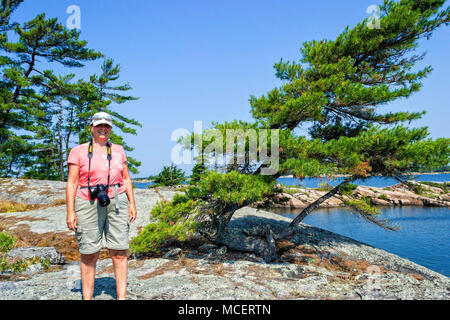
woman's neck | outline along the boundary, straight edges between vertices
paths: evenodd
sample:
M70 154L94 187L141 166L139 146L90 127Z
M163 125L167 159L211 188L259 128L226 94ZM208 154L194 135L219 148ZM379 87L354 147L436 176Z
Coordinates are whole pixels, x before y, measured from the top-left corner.
M99 148L105 147L107 146L107 142L109 141L105 140L96 140L94 137L93 142L93 147L96 148L96 147Z

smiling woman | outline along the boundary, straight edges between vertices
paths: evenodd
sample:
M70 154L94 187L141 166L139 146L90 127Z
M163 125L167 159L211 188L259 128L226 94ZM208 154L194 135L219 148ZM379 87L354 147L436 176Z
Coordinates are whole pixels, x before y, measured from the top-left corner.
M81 256L81 276L83 292L83 299L88 300L92 299L94 284L96 263L102 246L103 233L106 239L106 245L113 260L118 299L125 299L127 278L127 257L126 252L129 247L129 241L128 236L130 223L136 219L136 209L131 179L128 171L127 160L123 147L115 144L111 144L108 140L112 130L112 118L108 113L100 112L94 115L89 128L93 137L91 142L79 145L72 150L68 158L69 174L66 191L67 205L67 226L74 231L77 239ZM79 184L81 188L77 191ZM114 199L113 203L110 199Z

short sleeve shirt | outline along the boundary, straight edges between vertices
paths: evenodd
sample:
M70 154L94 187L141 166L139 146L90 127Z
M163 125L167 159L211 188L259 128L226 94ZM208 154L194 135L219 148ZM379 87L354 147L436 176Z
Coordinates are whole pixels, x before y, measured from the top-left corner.
M109 185L121 184L118 190L119 194L125 191L125 187L123 185L123 172L127 159L123 147L115 144L111 144L112 159L110 165L110 180ZM94 186L98 184L107 184L108 170L108 162L106 148L103 150L96 150L94 148L91 160L90 175L90 186ZM88 174L89 164L88 151L89 143L84 143L73 148L70 153L67 162L69 164L75 164L79 166L79 187L87 187L88 183ZM78 197L89 201L89 193L88 189L79 189L77 193ZM115 197L115 188L113 187L108 188L108 195L111 199Z

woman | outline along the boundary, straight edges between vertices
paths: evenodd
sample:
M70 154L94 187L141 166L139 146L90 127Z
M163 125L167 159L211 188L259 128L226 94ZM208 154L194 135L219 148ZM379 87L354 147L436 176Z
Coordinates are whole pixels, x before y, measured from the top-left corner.
M68 158L69 173L66 190L67 206L67 227L74 231L77 239L81 256L81 270L82 292L83 300L92 300L96 269L96 265L102 245L103 234L105 236L106 244L113 262L116 281L117 299L122 300L126 299L127 273L127 250L129 246L128 234L130 225L136 218L137 214L131 179L129 174L125 152L122 146L110 143L108 139L112 129L112 119L110 115L104 112L99 112L93 116L90 126L93 138L91 142L79 145L72 149ZM102 185L106 187L106 192L101 192ZM76 190L80 184L80 190Z

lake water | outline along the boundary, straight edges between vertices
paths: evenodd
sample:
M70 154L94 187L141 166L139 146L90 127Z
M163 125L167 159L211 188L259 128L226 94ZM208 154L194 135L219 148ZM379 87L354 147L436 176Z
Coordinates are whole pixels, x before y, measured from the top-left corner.
M342 208L318 209L304 219L304 223L334 232L354 239L395 254L447 276L450 276L450 208L414 207L381 207L380 219L386 218L393 224L400 225L401 229L395 232L387 231L365 221L349 209ZM312 178L307 178L301 181L293 178L280 178L277 180L286 185L300 185L311 188L318 187L321 182L327 182L334 186L341 182L344 178L329 181ZM364 181L354 181L355 184L377 187L386 187L398 183L396 179L381 177L373 177ZM423 181L446 182L450 181L450 174L428 174L415 176L416 181ZM302 210L298 209L273 208L272 211L288 217L293 218Z
M331 185L335 186L341 182L345 178L338 178L331 180L315 178L306 178L302 180L295 178L281 177L276 180L282 184L287 185L303 186L309 188L318 188L320 183L328 183ZM384 187L392 185L399 183L398 181L392 178L380 177L372 177L365 180L356 180L352 183L360 185L370 186L375 187ZM422 175L418 175L413 177L418 181L422 181L443 182L450 181L450 174L426 174ZM145 188L149 185L153 185L153 182L134 182L135 186L139 188Z
M393 224L401 225L401 229L396 232L384 230L363 220L351 210L344 208L320 209L315 211L304 219L304 223L334 232L354 239L395 254L447 276L450 276L450 208L412 207L381 207L380 219L386 218ZM334 186L345 178L340 178L330 181L311 178L307 178L301 181L294 178L278 178L279 182L286 185L300 185L311 188L318 187L321 182L327 182ZM357 181L352 183L376 187L386 187L398 183L394 178L374 177L363 181ZM426 175L417 175L415 180L441 182L450 181L450 174L430 174ZM293 219L302 209L274 208L271 211ZM137 187L144 188L150 183L136 183Z
M304 223L340 234L390 252L445 275L450 277L450 208L399 207L387 207L381 209L380 219L387 218L392 224L401 225L400 231L388 231L365 221L351 210L346 208L329 208L316 210L304 219ZM293 219L302 210L300 209L272 208L271 211Z
M338 178L331 180L327 180L323 177L321 181L319 178L306 178L302 180L295 178L278 178L277 180L281 183L285 185L289 185L302 186L309 188L318 188L320 183L328 183L333 186L335 186L344 180L344 178ZM379 177L372 177L365 180L356 180L351 182L358 185L362 185L374 187L385 187L399 183L398 181L393 178ZM415 180L420 181L445 182L450 181L450 174L426 174L422 175L417 175L413 177Z

